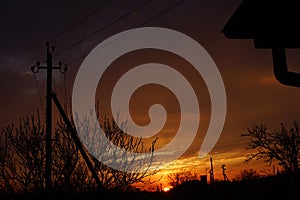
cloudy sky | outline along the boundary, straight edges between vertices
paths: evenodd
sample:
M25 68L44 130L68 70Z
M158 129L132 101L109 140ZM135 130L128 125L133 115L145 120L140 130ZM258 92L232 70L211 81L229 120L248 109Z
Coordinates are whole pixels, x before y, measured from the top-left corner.
M0 88L2 92L0 100L1 109L0 122L1 126L17 122L19 117L26 115L34 115L38 109L43 112L45 105L45 84L46 74L43 69L34 75L29 68L38 61L44 64L46 53L45 41L50 41L51 46L55 46L53 64L57 66L59 61L69 64L67 73L63 75L58 70L54 70L53 88L62 102L72 97L72 90L76 75L86 55L96 46L109 37L126 30L139 27L162 27L178 31L192 38L204 47L216 64L224 82L227 99L227 113L223 130L217 143L208 156L202 159L197 158L201 143L195 140L184 155L182 159L170 166L168 170L197 169L199 173L206 173L209 163L209 155L214 158L218 176L221 176L221 165L226 164L228 177L232 178L240 169L255 167L255 164L244 164L243 159L245 155L244 148L247 141L239 136L254 124L264 124L271 129L276 128L283 122L290 126L294 121L299 119L300 108L298 104L300 97L300 88L282 85L275 80L272 69L272 57L270 49L255 49L252 40L229 40L221 32L228 19L239 5L241 0L220 1L216 0L191 0L183 1L167 0L162 2L157 0L149 1L128 0L98 1L94 0L80 1L39 1L31 0L27 1L5 0L0 3L1 44L0 49ZM211 113L208 94L203 81L192 76L192 71L187 72L181 66L187 67L187 63L165 52L136 52L122 58L112 64L111 70L107 72L104 85L99 85L97 96L105 105L111 96L106 94L111 90L119 74L133 64L137 65L142 63L155 61L169 65L190 76L191 82L198 85L196 91L201 112L201 127L196 134L201 142L209 123L209 117ZM134 119L142 125L148 121L147 109L152 104L159 102L166 104L170 119L164 128L159 134L161 141L158 145L163 145L171 140L172 134L167 130L172 130L178 126L178 109L173 94L163 88L155 87L146 91L150 93L137 92L131 103L136 115ZM299 72L300 59L298 50L288 50L288 63L291 70ZM58 115L55 107L54 114ZM117 71L119 66L121 72Z

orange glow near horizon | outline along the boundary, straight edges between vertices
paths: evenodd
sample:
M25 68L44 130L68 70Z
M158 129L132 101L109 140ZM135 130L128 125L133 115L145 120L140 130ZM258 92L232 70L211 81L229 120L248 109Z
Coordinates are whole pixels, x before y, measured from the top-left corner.
M210 164L210 156L212 156L213 160L214 176L215 180L222 181L223 179L222 168L221 168L224 163L226 166L226 174L230 181L236 181L242 170L255 170L258 174L263 175L267 173L271 174L273 171L273 166L278 169L277 165L270 166L262 161L251 161L248 163L243 162L247 153L241 149L234 152L227 152L221 153L221 152L209 155L201 159L196 155L185 158L180 159L174 162L163 168L156 174L151 176L151 184L144 185L143 188L144 190L153 191L153 188L164 186L162 189L164 192L166 188L172 189L169 183L168 175L176 173L187 172L195 173L200 181L200 175L207 175L207 182L210 182L209 176Z
M169 187L164 187L163 191L166 192L170 191L171 188Z

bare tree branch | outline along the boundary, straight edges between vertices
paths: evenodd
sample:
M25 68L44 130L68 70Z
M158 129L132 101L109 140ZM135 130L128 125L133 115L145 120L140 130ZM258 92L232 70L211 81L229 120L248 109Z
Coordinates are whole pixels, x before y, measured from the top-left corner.
M261 159L267 162L271 165L275 161L284 168L285 172L297 173L299 172L300 150L300 144L299 123L296 121L291 129L287 129L285 125L281 123L279 131L275 129L270 131L263 125L256 125L251 128L248 128L246 133L242 133L241 136L250 138L247 149L250 150L256 150L253 152L246 155L245 161L248 162L254 159L259 160Z

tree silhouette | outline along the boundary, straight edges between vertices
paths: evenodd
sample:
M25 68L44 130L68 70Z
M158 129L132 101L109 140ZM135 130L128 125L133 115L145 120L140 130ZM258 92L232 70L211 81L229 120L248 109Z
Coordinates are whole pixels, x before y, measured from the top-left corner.
M0 147L5 151L1 151L0 170L1 170L0 179L0 183L4 190L10 192L21 191L25 193L29 191L35 193L40 191L44 187L45 159L45 151L44 134L45 130L39 119L35 121L34 117L24 117L20 118L18 126L16 127L12 124L4 127L1 132L1 140Z
M252 169L244 169L242 170L241 170L239 174L238 174L236 178L238 179L236 180L245 181L252 181L257 179L261 177L262 176L258 174L256 170Z
M17 125L12 124L4 126L1 131L0 139L0 188L2 193L7 194L21 194L25 193L34 194L43 194L45 185L45 124L41 122L39 114L37 117L22 117ZM53 142L52 181L55 193L61 192L67 193L95 191L97 187L92 175L77 147L72 138L68 128L61 118L59 119L52 138ZM127 190L132 184L143 181L145 177L152 175L157 172L155 170L150 173L147 170L153 158L153 154L139 161L140 167L144 169L141 173L127 173L113 169L103 164L89 154L90 159L94 161L94 167L99 177L101 184L101 188L108 190ZM130 139L119 129L117 125L107 119L103 125L105 131L111 141L119 144L128 151L147 151L153 153L155 140L149 150L143 149L143 144L141 138L135 139ZM129 160L125 165L129 166L132 164ZM121 159L127 159L125 156ZM104 150L109 151L109 149Z
M126 154L119 155L119 153L114 150L109 148L108 144L103 144L100 142L101 140L97 134L97 130L91 130L90 127L94 127L95 125L92 121L87 118L80 126L84 132L89 133L85 136L84 136L89 145L93 145L99 151L97 155L105 155L101 158L104 160L108 159L111 160L122 159L118 167L124 170L117 170L107 166L99 161L99 160L92 156L91 157L95 164L95 169L98 174L103 187L106 189L113 189L119 191L123 191L128 189L133 184L139 182L143 182L146 177L153 175L158 171L154 170L150 172L148 170L152 164L153 158L154 147L156 140L154 140L150 148L148 149L145 148L141 138L135 138L128 135L121 129L117 125L114 120L107 118L101 123L101 127L105 134L105 135L112 143L120 148L122 148L127 152L137 152L139 153L146 152L151 153L145 156L141 155L141 157L128 158ZM132 167L133 165L137 171L136 173L127 172L126 168L127 169ZM94 134L88 134L92 131L95 131Z
M245 160L247 162L254 159L260 160L261 159L271 164L276 160L280 166L281 165L285 171L285 172L299 174L300 149L300 142L299 123L296 121L292 127L288 129L284 124L281 124L280 129L276 129L269 131L266 126L262 125L256 125L251 128L248 128L246 133L240 134L244 137L250 138L247 149L255 150L255 152L248 154Z
M184 171L182 172L172 173L167 176L167 177L169 181L168 184L174 187L177 187L183 183L186 182L196 180L198 180L198 175L196 173L192 173L189 171Z
M73 140L66 124L60 119L57 124L54 134L53 139L53 155L55 159L53 159L53 168L52 166L53 174L53 183L56 190L64 190L64 192L79 191L87 191L90 186L86 180L90 179L88 171L78 149Z

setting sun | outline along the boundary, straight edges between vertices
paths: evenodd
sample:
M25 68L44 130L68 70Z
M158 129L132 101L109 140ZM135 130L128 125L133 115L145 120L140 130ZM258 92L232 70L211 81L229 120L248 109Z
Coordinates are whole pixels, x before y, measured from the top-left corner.
M164 187L163 191L166 192L167 192L171 189L168 187Z

